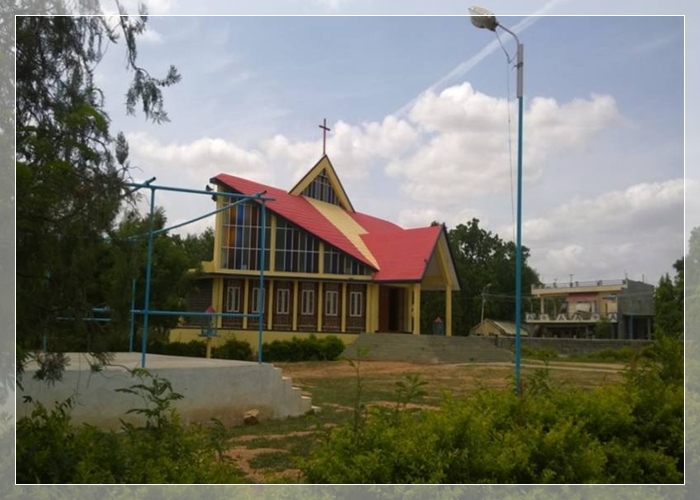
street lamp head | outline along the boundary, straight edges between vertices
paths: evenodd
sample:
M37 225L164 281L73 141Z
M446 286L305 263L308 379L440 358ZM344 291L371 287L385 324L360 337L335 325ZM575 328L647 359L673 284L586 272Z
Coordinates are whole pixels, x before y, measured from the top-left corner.
M479 7L470 7L469 10L472 24L476 27L482 29L487 29L495 32L498 22L494 14L486 9Z

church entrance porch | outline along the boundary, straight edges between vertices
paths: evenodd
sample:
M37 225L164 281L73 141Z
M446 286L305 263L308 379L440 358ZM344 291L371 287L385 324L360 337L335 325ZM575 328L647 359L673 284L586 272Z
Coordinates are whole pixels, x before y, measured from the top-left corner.
M394 286L380 286L379 301L379 331L393 333L409 333L407 326L408 322L406 317L408 309L407 304L407 289L402 287Z

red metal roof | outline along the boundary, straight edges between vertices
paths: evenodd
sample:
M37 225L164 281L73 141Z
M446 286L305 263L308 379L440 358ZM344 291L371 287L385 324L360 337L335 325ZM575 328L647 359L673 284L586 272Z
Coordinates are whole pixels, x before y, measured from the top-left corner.
M378 262L380 269L374 276L374 281L418 281L422 280L423 275L437 243L442 227L441 225L407 230L401 229L389 231L372 232L361 236L363 240Z
M264 190L275 200L265 203L270 210L311 233L340 250L350 255L371 268L375 269L374 264L368 261L343 233L332 224L310 203L304 197L292 195L283 190L238 177L227 174L218 174L214 179L242 194L253 194Z
M361 238L378 263L379 269L374 276L374 281L421 281L442 229L440 225L406 230L395 224L366 214L347 212L366 232ZM348 238L324 216L303 196L292 195L283 190L227 174L220 174L212 179L242 194L253 194L264 190L275 200L267 202L267 207L272 211L372 268L377 269Z
M361 213L355 212L349 214L353 219L369 233L384 231L400 230L403 231L404 229L397 225L385 220Z

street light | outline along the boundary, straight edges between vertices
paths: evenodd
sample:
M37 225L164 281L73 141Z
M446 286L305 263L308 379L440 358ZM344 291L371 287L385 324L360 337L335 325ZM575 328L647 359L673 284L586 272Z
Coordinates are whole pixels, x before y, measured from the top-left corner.
M514 37L517 45L517 56L516 60L517 76L518 122L518 147L517 170L517 214L516 225L517 229L516 236L516 266L515 315L516 326L515 337L515 386L516 394L520 394L521 335L522 269L522 247L521 243L522 223L522 159L523 149L522 145L523 137L523 46L516 34L501 24L496 18L494 14L487 10L479 7L469 7L471 21L474 26L481 29L486 29L494 32L499 27Z

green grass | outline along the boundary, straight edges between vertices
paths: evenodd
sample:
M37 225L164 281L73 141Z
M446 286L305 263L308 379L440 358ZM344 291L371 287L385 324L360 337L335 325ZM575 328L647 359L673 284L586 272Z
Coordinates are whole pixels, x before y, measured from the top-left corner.
M315 405L334 405L351 408L354 407L357 387L357 382L355 378L351 377L344 377L340 378L332 378L318 379L317 383L307 385L305 389L312 393L312 398ZM395 379L384 377L361 377L362 382L361 399L365 402L388 401L395 400Z

